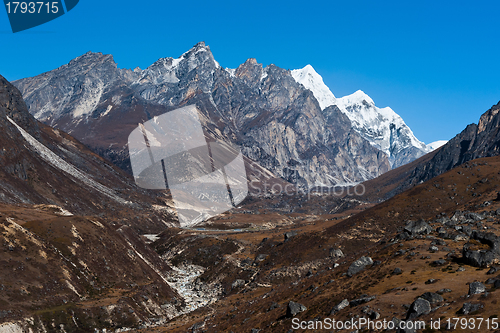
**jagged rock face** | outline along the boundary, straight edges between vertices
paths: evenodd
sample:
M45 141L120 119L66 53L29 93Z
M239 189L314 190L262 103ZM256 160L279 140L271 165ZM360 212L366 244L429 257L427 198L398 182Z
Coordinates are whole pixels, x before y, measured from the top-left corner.
M196 103L201 113L201 120L208 136L220 140L231 141L241 146L242 153L282 178L306 187L352 183L373 178L389 170L390 166L386 156L351 129L349 119L336 109L322 111L314 95L292 77L290 72L273 65L264 68L253 59L249 59L235 70L223 69L214 59L209 47L201 42L177 59L169 58L161 59L143 71L137 69L133 71L118 69L111 56L88 53L53 71L14 82L23 94L31 112L44 122L68 132L103 156L107 157L130 172L126 143L128 135L137 125L177 107Z
M25 103L24 102L21 93L4 78L0 74L0 115L1 121L0 125L5 125L7 120L6 116L8 116L32 135L36 137L40 136L39 132L40 130L37 122L29 113ZM8 131L9 125L1 132Z
M428 180L449 170L459 165L477 158L496 156L500 154L500 102L480 117L479 125L473 124L468 125L464 130L439 149L431 160L425 163L417 165L401 188L406 188L412 184Z
M123 88L137 75L133 72L128 70L119 70L112 56L89 52L73 60L69 63L55 70L40 75L28 81L17 81L15 85L23 92L23 97L31 102L28 103L30 112L38 119L52 126L66 118L82 118L82 116L92 116L99 102L108 95L112 95L111 90Z

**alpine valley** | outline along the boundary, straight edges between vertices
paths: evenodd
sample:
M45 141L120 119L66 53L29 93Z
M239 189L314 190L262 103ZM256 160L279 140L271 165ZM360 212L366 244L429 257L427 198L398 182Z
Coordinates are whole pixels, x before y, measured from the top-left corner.
M111 56L89 52L52 71L11 83L0 77L0 333L82 332L263 332L345 331L324 318L359 325L348 331L378 331L359 324L368 320L390 323L387 331L412 332L449 331L448 324L458 318L483 320L481 331L498 331L500 272L500 102L449 141L422 144L392 108L380 108L362 91L337 99L311 66L289 71L272 65L264 67L251 58L234 70L221 67L214 59L209 47L201 42L178 58L162 58L146 69L119 69ZM180 228L170 191L140 189L132 178L127 143L128 134L140 124L179 107L196 104L206 138L238 144L245 157L248 181L255 185L241 205L191 228ZM293 194L259 190L265 187L294 188ZM398 328L417 321L427 323L427 327Z

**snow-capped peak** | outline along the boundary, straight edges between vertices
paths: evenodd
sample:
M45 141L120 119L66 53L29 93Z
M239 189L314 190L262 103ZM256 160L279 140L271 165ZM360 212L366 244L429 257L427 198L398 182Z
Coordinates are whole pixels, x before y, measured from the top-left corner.
M337 105L342 112L350 119L353 127L357 132L375 146L388 154L392 158L404 149L408 148L412 146L422 151L426 151L426 145L415 137L413 133L400 116L389 107L381 108L376 107L374 101L362 91L358 90L353 94L337 99Z
M300 83L306 88L312 91L315 97L318 101L321 109L323 109L331 105L335 104L336 98L330 90L323 81L322 77L316 72L312 66L308 64L304 68L300 69L292 70L291 73L296 82Z
M365 93L361 90L357 90L357 91L350 95L345 96L341 98L338 98L337 101L336 105L342 110L344 108L349 105L357 104L361 104L365 102L374 106L375 106L375 104L373 100ZM394 111L390 110L395 114Z
M382 108L378 108L370 97L364 91L359 90L350 95L340 98L336 98L330 90L324 83L322 78L314 69L310 64L303 68L291 71L292 76L296 82L300 83L306 88L312 91L320 106L324 110L331 105L335 105L350 119L353 129L377 148L385 152L389 156L391 164L395 167L407 163L416 158L439 147L437 144L426 145L417 139L411 130L405 123L401 117L389 107Z

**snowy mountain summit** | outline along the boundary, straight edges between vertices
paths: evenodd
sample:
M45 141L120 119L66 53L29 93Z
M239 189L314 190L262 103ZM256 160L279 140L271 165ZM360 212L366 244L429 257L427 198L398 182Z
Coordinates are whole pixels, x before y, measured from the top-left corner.
M315 97L318 101L322 110L329 106L336 104L337 99L323 81L322 77L317 73L311 65L306 65L303 69L292 70L292 75L295 80L306 88L312 91Z
M382 108L378 108L370 97L362 91L359 90L352 94L341 98L336 98L323 81L322 77L317 73L311 65L308 65L303 68L292 71L292 75L295 80L313 93L323 111L330 106L335 106L348 117L355 131L377 148L386 153L393 168L406 164L433 150L438 148L448 141L437 141L427 145L417 139L411 130L405 123L401 117L389 107Z

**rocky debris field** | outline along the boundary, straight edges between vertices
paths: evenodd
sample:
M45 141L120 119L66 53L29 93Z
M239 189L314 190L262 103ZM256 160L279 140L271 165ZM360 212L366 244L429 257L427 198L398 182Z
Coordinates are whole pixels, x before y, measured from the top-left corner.
M199 308L188 316L181 316L164 326L154 328L156 332L299 332L303 330L292 330L292 319L315 321L329 317L338 320L365 319L391 321L395 323L441 318L441 325L445 325L448 318L496 318L500 315L497 303L497 289L500 285L500 256L497 249L500 232L500 202L497 198L500 183L497 172L500 158L489 158L462 166L376 206L349 218L330 219L318 216L314 219L296 219L288 216L291 223L270 229L263 228L243 231L170 231L159 238L154 247L169 254L169 261L202 265L206 270L199 278L208 283L217 281L222 289L219 300L207 307ZM237 221L240 215L249 221L249 215L235 212L225 217L231 221ZM266 214L250 215L255 226L258 220L266 220Z

